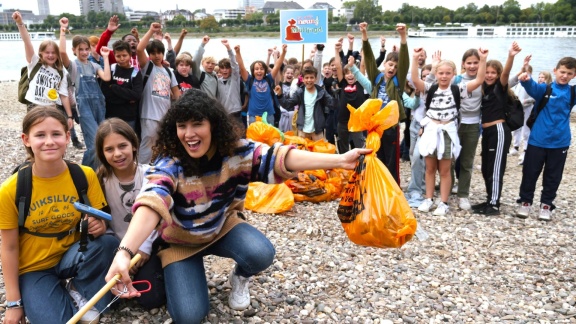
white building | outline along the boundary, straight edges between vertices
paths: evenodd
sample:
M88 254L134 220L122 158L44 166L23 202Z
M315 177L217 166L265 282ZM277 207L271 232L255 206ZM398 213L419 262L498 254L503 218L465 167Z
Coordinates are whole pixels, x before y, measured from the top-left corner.
M333 17L345 17L347 21L350 21L354 16L354 9L349 9L342 8L338 9L334 9L333 12Z
M153 17L156 22L160 19L160 15L158 12L150 11L129 11L131 12L126 12L126 16L129 22L137 22L141 21L143 17L149 16Z
M182 15L187 21L189 21L193 20L194 15L191 11L183 9L178 9L180 10L168 10L163 13L161 17L162 21L168 20L169 21L173 20L176 16Z
M223 19L237 19L239 14L240 15L240 19L243 19L245 17L246 11L245 9L216 9L213 14L215 18L218 22Z
M79 0L80 10L81 15L87 15L90 11L99 12L108 12L119 13L124 14L123 0Z

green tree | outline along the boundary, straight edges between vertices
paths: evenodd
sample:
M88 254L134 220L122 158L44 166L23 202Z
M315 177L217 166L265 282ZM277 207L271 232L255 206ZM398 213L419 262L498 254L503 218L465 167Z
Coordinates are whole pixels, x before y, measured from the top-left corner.
M173 25L174 26L178 26L182 27L186 24L187 20L182 14L178 14L180 15L175 16L172 21Z
M382 10L381 6L376 6L372 0L358 0L355 7L354 12L354 18L369 23L373 23L374 17L381 15Z
M354 9L357 3L356 1L347 1L342 4L342 8L349 9Z
M219 25L213 16L209 16L207 17L201 21L200 25L200 29L205 32L216 32L220 30L220 26Z

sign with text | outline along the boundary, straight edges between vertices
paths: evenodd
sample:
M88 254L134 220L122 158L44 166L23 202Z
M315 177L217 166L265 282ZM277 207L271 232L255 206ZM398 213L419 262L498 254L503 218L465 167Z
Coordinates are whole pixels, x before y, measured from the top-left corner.
M284 44L293 44L297 43L302 44L324 44L327 42L328 28L328 11L325 9L312 9L308 10L280 10L280 22L281 42Z

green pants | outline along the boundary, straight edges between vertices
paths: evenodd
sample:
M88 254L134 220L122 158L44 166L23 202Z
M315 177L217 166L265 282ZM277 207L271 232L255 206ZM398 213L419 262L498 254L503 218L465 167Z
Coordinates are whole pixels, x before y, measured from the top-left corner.
M473 168L474 159L479 139L479 124L460 124L458 131L459 140L460 140L461 149L459 157L460 159L460 169L458 181L458 189L457 196L460 198L468 198ZM452 167L452 183L454 183L454 167Z

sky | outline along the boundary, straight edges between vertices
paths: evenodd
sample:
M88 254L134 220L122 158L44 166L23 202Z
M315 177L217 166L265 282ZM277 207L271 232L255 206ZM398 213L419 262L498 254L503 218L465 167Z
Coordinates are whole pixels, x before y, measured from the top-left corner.
M178 0L124 0L124 6L127 6L134 10L139 10L162 11L175 9L178 3L178 9L187 9L191 11L198 9L205 8L208 13L212 13L215 9L223 9L238 8L240 1L236 0L203 1L199 0L186 1ZM52 15L58 15L63 12L79 15L79 4L78 0L50 0L50 10ZM395 10L401 7L402 3L410 3L410 5L426 8L432 8L440 4L436 1L424 0L403 0L399 1L379 0L384 10ZM0 0L1 9L14 9L31 10L38 14L37 0ZM442 6L453 10L473 2L480 8L486 4L490 6L495 5L499 5L504 1L500 0L474 0L454 1L443 1ZM340 8L343 0L296 0L302 7L307 8L317 2L327 2L336 8ZM540 2L557 2L554 0L517 0L520 4L520 8L526 8L533 4Z

